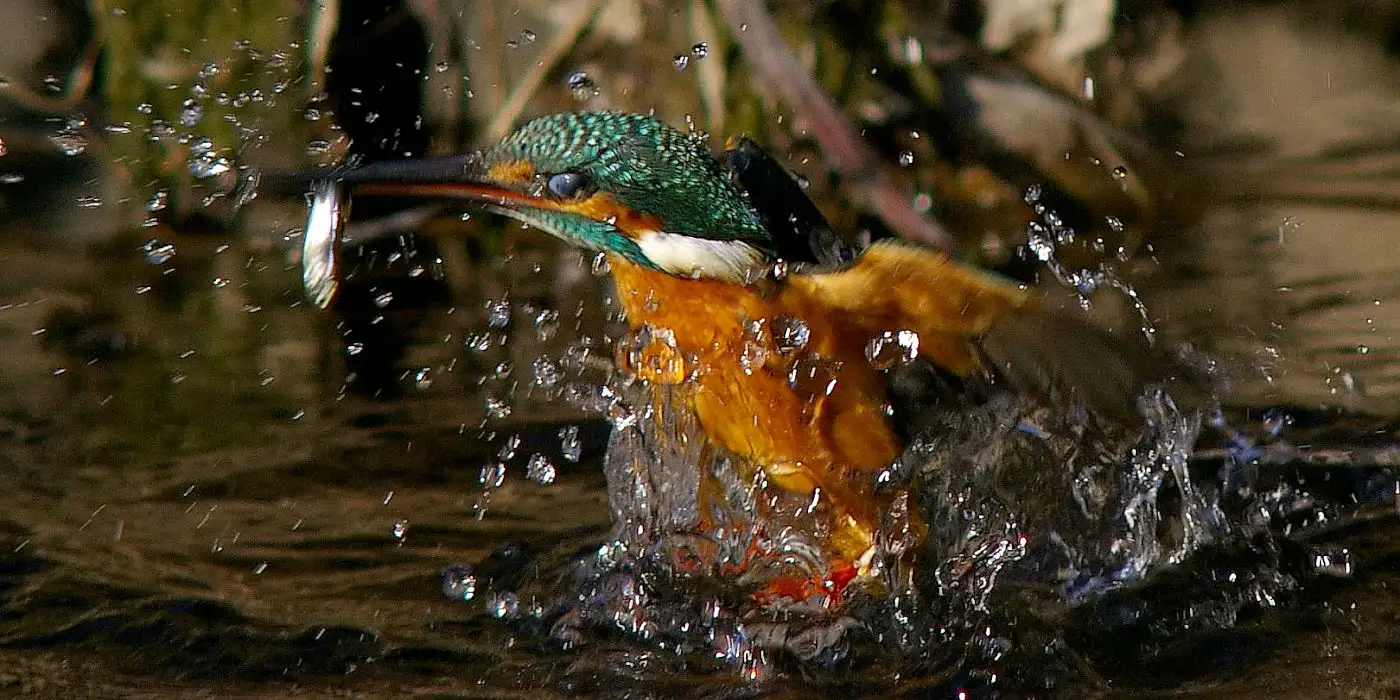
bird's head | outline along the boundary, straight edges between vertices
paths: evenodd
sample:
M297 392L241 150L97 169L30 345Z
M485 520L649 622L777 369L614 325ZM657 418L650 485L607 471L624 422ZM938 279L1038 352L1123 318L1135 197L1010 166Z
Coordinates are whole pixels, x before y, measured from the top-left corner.
M751 279L774 255L772 238L758 212L752 207L699 138L681 132L647 115L605 112L557 113L529 121L495 146L469 155L381 162L341 171L332 176L361 193L457 198L478 202L490 209L532 225L580 247L617 254L637 264L678 275L741 282Z

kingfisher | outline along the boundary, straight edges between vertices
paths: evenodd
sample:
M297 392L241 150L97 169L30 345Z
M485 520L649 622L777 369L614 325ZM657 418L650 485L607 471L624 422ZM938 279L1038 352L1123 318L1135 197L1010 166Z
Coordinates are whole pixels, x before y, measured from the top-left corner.
M750 165L743 148L730 150L744 161L725 163L711 153L706 140L643 114L571 111L532 119L495 145L470 154L379 162L324 171L318 176L358 194L464 200L533 226L577 247L604 254L627 325L647 338L628 350L624 368L671 395L694 419L706 438L784 492L810 503L808 525L818 535L826 568L814 581L775 589L797 597L837 589L871 573L891 502L910 494L878 487L879 475L898 459L907 442L892 418L889 364L876 358L882 342L897 338L898 352L916 356L954 377L977 378L1075 402L1091 410L1130 416L1137 394L1153 382L1171 381L1175 366L1137 338L1115 335L1043 303L1025 286L958 262L939 250L901 242L877 242L856 253L824 255L787 220L781 220L733 175ZM912 507L899 525L916 542L925 528Z

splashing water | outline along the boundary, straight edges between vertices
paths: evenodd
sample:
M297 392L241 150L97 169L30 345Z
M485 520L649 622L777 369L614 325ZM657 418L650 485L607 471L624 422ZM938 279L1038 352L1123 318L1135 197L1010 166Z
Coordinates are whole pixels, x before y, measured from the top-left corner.
M911 652L972 648L989 664L1014 644L1015 631L989 627L1009 611L1008 595L1029 587L1069 608L1139 584L1163 566L1179 563L1198 548L1231 534L1215 487L1197 484L1187 467L1202 417L1180 409L1163 393L1140 397L1143 422L1131 430L1069 408L1052 408L1009 393L937 414L896 463L877 476L879 487L908 491L912 498L894 501L878 535L880 584L837 607L823 599L784 606L781 630L757 627L749 617L760 607L746 595L779 575L809 580L825 571L823 533L814 529L810 500L768 484L762 471L711 443L686 405L687 379L703 369L677 351L668 329L645 327L622 333L616 351L620 369L597 384L575 381L574 362L539 356L525 384L550 384L573 407L607 418L613 426L604 466L615 529L605 544L561 565L571 572L563 585L542 580L480 596L494 616L543 626L540 631L566 647L583 644L593 629L620 631L649 646L666 639L758 678L767 672L771 653L831 661L855 652L851 639L878 639L881 646ZM754 345L803 369L809 336L803 319L780 317L753 324ZM867 360L893 374L917 367L918 334L896 329L870 339ZM916 509L930 527L913 567L897 564L913 541L900 531L901 509ZM482 469L479 518L515 455L504 453ZM535 453L524 466L526 476L544 485L553 482L555 464ZM488 308L485 324L497 329L507 323L509 306L497 301ZM577 428L558 434L565 461L576 458ZM539 601L536 613L501 601ZM721 606L723 614L706 616L702 600Z
M877 488L908 492L880 513L876 569L879 584L842 600L757 602L748 595L776 576L810 578L828 566L810 501L768 484L762 471L711 443L686 405L691 378L706 369L678 350L668 328L618 330L615 367L585 381L583 367L598 369L602 346L588 338L566 349L498 364L486 420L504 421L519 393L547 389L574 409L606 419L612 426L604 467L614 527L606 540L583 551L540 553L523 575L504 581L456 572L443 589L513 629L571 650L620 633L637 645L627 654L634 660L663 649L699 669L710 663L746 679L762 679L793 659L829 665L855 654L907 658L964 672L977 683L1009 687L1016 667L1065 666L1069 636L1090 631L1105 638L1142 632L1229 627L1245 605L1271 605L1296 585L1263 548L1210 570L1228 582L1182 608L1151 608L1140 596L1198 558L1231 549L1302 507L1300 492L1241 477L1239 468L1203 471L1192 455L1204 418L1160 391L1138 397L1139 422L1129 427L1068 406L1051 406L1009 392L954 402L921 423L901 458L873 477ZM804 319L780 317L750 323L736 362L752 368L783 360L796 370L793 381L814 398L823 394ZM490 496L514 472L550 489L580 455L579 429L569 426L557 432L558 461L507 439L501 453L481 467L477 517L486 517ZM479 335L503 347L506 328L522 325L525 342L549 341L560 315L499 299L486 303ZM897 380L926 366L917 354L921 339L911 330L891 329L868 340L865 359ZM1043 235L1031 241L1060 280L1086 296L1101 286L1133 291L1104 270L1104 284L1087 286L1055 260L1056 247L1074 236L1043 208ZM1307 560L1319 575L1350 576L1353 557L1342 548L1318 548ZM899 564L911 541L901 529L902 509L915 509L929 527L912 566ZM1262 449L1241 437L1230 464L1248 464ZM1260 524L1238 514L1243 511L1266 514ZM1212 417L1211 430L1228 428Z

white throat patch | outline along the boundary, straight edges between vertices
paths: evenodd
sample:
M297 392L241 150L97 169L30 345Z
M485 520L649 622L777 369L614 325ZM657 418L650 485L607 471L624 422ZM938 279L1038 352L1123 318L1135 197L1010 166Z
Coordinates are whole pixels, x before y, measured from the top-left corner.
M738 284L748 283L765 263L765 256L754 247L741 241L714 240L658 231L647 231L635 240L644 255L655 265L666 272L679 276L712 279Z

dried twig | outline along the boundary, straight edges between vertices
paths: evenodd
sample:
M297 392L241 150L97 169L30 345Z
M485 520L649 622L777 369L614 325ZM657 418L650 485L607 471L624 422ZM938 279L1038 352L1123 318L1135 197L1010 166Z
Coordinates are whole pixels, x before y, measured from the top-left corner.
M488 140L495 141L507 135L548 74L574 46L582 34L592 22L601 5L600 0L584 0L578 7L576 13L569 22L559 29L534 66L514 88L502 107L497 111L490 124L487 133Z
M725 100L728 76L724 58L726 50L710 9L705 0L692 0L689 18L690 28L694 37L704 43L708 52L716 57L698 62L695 68L701 101L706 111L706 124L709 131L716 134L725 134L726 105Z
M797 113L810 122L813 134L829 162L842 176L854 193L889 226L901 236L946 249L951 248L951 237L939 224L917 213L912 207L912 195L899 190L880 164L878 156L862 141L855 129L790 51L768 13L759 0L716 0L737 41L754 67Z
M306 58L310 83L317 88L321 85L325 75L325 69L328 62L332 40L337 32L340 14L340 0L316 0L309 11Z

